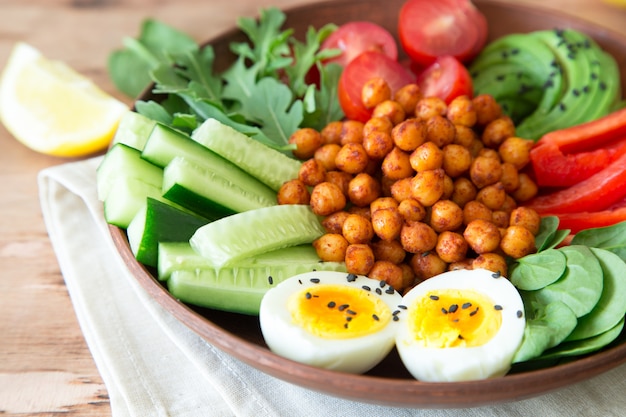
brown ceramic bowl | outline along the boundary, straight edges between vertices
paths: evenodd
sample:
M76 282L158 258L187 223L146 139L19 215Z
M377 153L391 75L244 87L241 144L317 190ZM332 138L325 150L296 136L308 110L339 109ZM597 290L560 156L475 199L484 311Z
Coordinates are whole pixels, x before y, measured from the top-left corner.
M342 398L387 405L423 408L451 408L477 406L529 398L590 378L626 362L626 331L612 344L601 351L565 364L555 365L533 370L515 370L503 378L466 382L444 383L426 383L415 380L407 373L395 351L382 363L365 375L342 374L293 362L271 353L263 342L257 318L185 305L173 298L154 276L154 272L139 264L134 258L123 230L111 226L111 233L120 252L139 283L167 310L203 338L225 352L266 373L298 385ZM492 39L508 33L568 27L581 30L593 37L598 43L615 56L621 68L622 83L626 86L626 38L610 33L606 29L550 11L487 0L476 0L476 4L486 15L490 24L490 35ZM319 27L328 22L339 24L353 20L369 20L379 23L394 33L399 9L404 0L389 0L382 5L378 0L336 0L331 2L305 6L287 11L286 27L294 28L297 35L302 36L309 25ZM228 50L228 44L235 39L244 40L240 32L233 30L208 42L216 49L217 66L225 66L233 59Z

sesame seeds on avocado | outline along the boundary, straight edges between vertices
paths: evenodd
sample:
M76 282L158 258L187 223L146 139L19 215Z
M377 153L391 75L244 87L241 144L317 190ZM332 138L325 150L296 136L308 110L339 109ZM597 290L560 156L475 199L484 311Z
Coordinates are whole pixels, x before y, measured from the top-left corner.
M474 81L475 94L491 94L501 105L503 109L516 123L518 136L536 140L549 131L564 128L600 117L615 109L621 98L621 89L618 68L614 58L604 51L589 36L577 31L568 29L536 31L526 34L511 34L494 41L486 47L469 68Z

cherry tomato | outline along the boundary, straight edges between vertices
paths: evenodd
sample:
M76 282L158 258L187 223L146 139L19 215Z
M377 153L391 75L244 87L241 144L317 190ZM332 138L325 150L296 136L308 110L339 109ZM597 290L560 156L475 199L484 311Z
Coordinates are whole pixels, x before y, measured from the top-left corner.
M365 107L362 102L361 97L363 85L369 80L375 77L381 77L387 82L391 89L392 93L396 91L403 86L410 83L415 82L415 77L403 67L400 63L383 53L375 51L365 51L355 58L344 68L338 84L338 94L340 104L347 118L364 122L370 118L372 110Z
M324 62L336 62L344 67L351 61L363 52L368 51L376 51L384 53L392 59L396 60L398 56L398 47L394 38L390 32L384 28L372 22L360 21L354 21L343 24L335 31L325 39L321 46L321 49L339 49L343 52L335 57L327 60Z
M473 86L471 77L465 66L455 58L451 56L442 56L417 76L417 83L424 96L435 96L440 98L449 104L455 98L462 95L473 96Z
M433 63L438 56L451 55L463 62L468 62L477 55L486 43L488 30L486 18L473 4L470 0L408 0L402 7L399 14L398 27L398 33L401 45L412 60L421 66L427 66Z

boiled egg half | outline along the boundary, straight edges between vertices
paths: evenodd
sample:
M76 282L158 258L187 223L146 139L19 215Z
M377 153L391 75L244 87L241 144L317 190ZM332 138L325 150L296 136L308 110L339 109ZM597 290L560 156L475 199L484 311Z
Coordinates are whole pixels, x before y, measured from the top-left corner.
M374 280L364 276L332 271L320 271L300 274L283 281L266 292L261 302L259 316L263 337L271 351L288 359L318 367L350 373L364 373L379 363L393 348L398 327L398 309L402 296L383 281Z
M396 346L402 361L407 369L416 379L427 382L451 382L483 379L505 375L510 369L513 357L522 342L525 326L524 308L521 296L508 279L496 273L483 269L450 271L428 279L417 285L404 295L402 303L407 309L399 316L400 326L397 334Z

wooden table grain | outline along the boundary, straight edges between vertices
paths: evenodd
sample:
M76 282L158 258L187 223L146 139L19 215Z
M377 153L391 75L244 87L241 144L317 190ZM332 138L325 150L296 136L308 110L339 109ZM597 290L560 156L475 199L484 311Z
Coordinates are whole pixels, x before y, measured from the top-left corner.
M90 354L75 315L53 250L49 241L40 210L36 177L41 169L70 161L36 153L22 146L0 125L0 414L51 416L62 415L105 416L111 414L107 391ZM106 91L131 105L132 101L115 90L106 72L106 60L111 51L120 47L123 37L137 35L142 19L154 17L185 31L200 42L232 27L238 16L255 16L260 7L273 6L284 8L313 2L309 0L231 0L224 2L203 0L1 0L0 5L0 68L4 68L12 46L20 40L39 48L47 57L61 60L92 79ZM517 0L521 2L552 8L603 25L608 29L626 34L626 10L595 0Z

